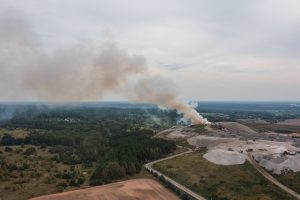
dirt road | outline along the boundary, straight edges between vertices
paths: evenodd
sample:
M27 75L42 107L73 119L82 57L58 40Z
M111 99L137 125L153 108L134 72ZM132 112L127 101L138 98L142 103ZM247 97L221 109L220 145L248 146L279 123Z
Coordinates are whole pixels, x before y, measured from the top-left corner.
M195 193L189 189L170 178L158 171L152 168L152 165L159 162L170 159L186 154L194 152L191 150L193 149L188 149L187 147L188 151L178 154L174 155L161 159L154 161L151 162L144 165L145 168L149 170L154 172L160 176L161 175L163 175L167 181L168 181L174 185L181 190L185 192L191 196L198 200L205 200L205 198Z
M267 179L274 184L295 198L300 200L300 195L294 191L289 188L285 186L279 182L272 176L267 172L260 166L258 164L253 158L251 154L247 154L247 159L256 169L259 172Z

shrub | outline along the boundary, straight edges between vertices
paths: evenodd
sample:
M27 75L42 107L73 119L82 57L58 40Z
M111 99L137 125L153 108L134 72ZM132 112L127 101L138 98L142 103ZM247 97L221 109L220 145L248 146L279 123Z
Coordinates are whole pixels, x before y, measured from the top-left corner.
M102 177L105 179L115 179L124 177L126 175L125 170L124 168L120 166L118 162L112 161L114 162L109 162L103 170L102 173Z
M63 182L59 183L56 185L56 187L58 192L62 192L67 186L67 184Z
M75 180L76 179L72 179L69 184L69 186L78 187L80 187L80 183L79 185Z
M79 185L82 185L85 181L84 177L79 177L77 181Z
M56 183L56 179L54 177L50 176L51 177L46 177L44 183L47 184L51 184Z
M20 170L24 170L29 169L30 166L26 163L22 163L24 164L20 167Z
M24 153L24 155L28 155L26 156L31 155L35 153L36 153L36 149L34 147L30 147L27 149L26 150Z
M5 152L11 152L13 149L10 147L5 147Z

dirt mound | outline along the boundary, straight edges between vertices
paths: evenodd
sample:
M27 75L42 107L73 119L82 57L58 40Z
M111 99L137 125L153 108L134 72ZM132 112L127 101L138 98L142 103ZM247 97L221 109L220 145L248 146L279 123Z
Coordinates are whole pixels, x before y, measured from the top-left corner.
M249 128L249 127L239 123L235 122L221 122L223 123L219 123L230 132L238 135L252 135L250 134L256 135L257 133L257 132Z
M177 197L157 182L153 180L149 179L136 179L134 180L124 181L111 184L83 189L61 193L32 198L32 200L91 200L134 200L140 199L147 200L163 200L167 199L174 200L179 200L179 198Z
M254 155L254 158L259 164L261 166L275 174L281 174L287 171L291 171L289 170L296 172L300 171L300 155L288 156L284 156L284 157L279 154L269 155L268 156L260 154L256 154L258 155Z
M214 149L209 151L205 154L204 155L203 157L209 161L219 165L233 165L242 164L244 163L246 159L244 155L240 153L233 151L228 151L220 149Z

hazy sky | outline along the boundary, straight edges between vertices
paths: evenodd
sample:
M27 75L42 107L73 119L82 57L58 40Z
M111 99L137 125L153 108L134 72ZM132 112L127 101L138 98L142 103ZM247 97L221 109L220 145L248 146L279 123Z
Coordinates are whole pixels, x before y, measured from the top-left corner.
M108 1L92 0L0 0L0 15L20 16L28 21L46 49L50 51L61 47L75 44L98 43L109 40L115 41L122 49L126 49L130 54L139 54L144 55L151 71L174 81L179 88L181 95L184 99L197 100L283 100L300 101L300 0L253 0L249 1L239 0L183 0L130 0ZM115 100L120 99L115 95L108 95L104 99Z

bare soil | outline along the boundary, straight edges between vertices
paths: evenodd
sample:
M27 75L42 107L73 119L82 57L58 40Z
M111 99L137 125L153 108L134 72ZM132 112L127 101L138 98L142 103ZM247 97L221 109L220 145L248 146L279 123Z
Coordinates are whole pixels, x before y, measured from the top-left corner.
M285 125L300 126L300 119L290 119L280 122L276 123L278 124Z
M111 184L72 191L50 195L43 196L34 198L31 200L87 200L85 199L94 200L138 200L136 199L145 200L166 200L164 199L173 200L179 200L179 198L165 188L160 184L154 180L150 179L133 179L135 180L130 180Z

